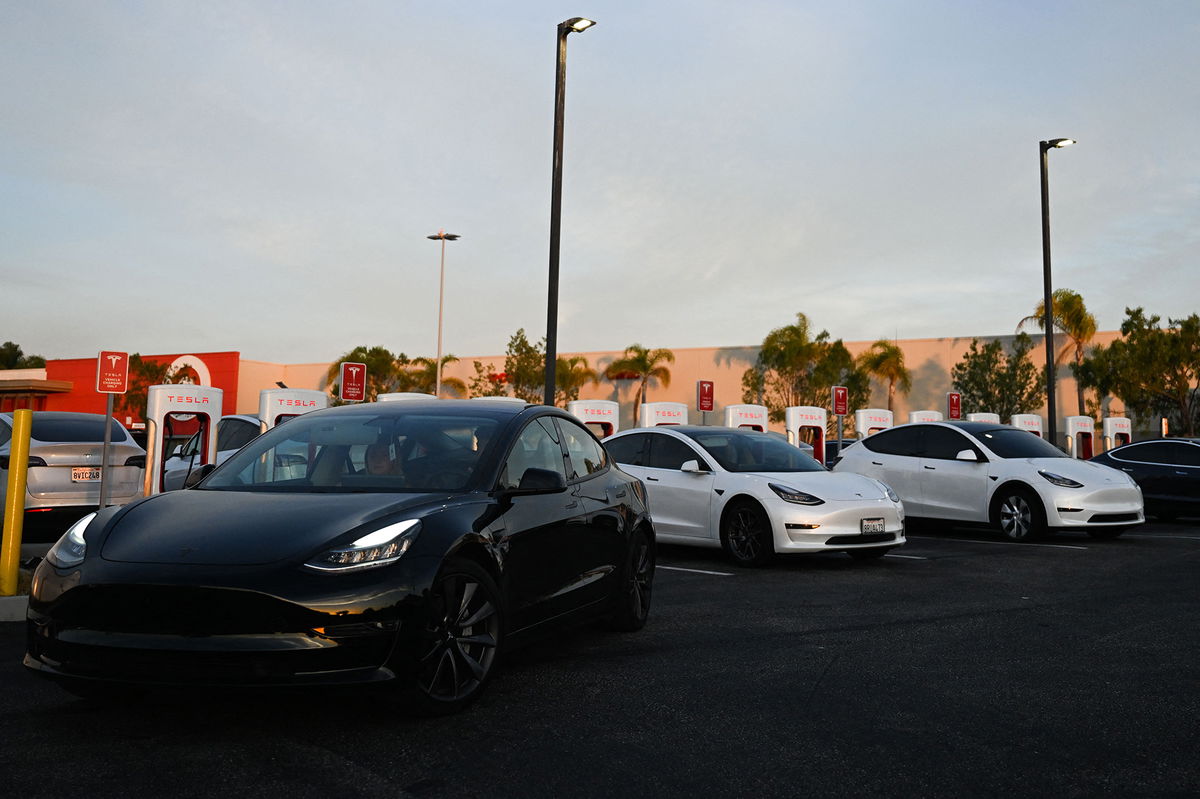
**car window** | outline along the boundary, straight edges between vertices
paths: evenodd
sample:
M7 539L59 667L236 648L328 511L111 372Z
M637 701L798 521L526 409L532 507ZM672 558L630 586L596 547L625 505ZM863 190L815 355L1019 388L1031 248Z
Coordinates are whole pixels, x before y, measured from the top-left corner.
M604 444L605 449L612 458L620 464L636 466L646 466L645 454L647 441L651 436L643 433L630 435L607 439Z
M569 420L558 418L557 422L568 456L568 464L571 472L568 476L568 480L578 480L602 470L606 464L606 456L603 448L588 432L579 425Z
M102 442L104 438L105 417L101 415L47 413L43 414L35 413L32 420L31 435L32 440L44 442ZM110 442L121 443L127 440L126 430L114 419L110 426Z
M921 441L923 428L919 426L903 426L887 430L881 431L861 440L860 444L869 450L879 453L915 457L920 455L922 451L922 445Z
M562 453L557 440L557 432L554 428L552 420L547 417L540 417L530 422L522 431L512 448L501 472L499 483L500 488L520 488L521 479L527 469L534 468L554 471L562 475L565 482L567 475Z
M679 470L684 463L690 460L695 460L704 468L708 468L703 458L685 443L666 434L650 435L650 447L647 465L652 468Z
M223 419L218 423L217 444L218 451L238 450L259 434L260 430L258 425L239 419Z
M1035 458L1064 458L1068 456L1048 441L1029 431L1011 427L998 427L980 432L975 435L998 457L1006 459Z
M948 459L953 460L959 452L965 449L975 450L973 444L962 434L955 430L949 428L936 426L929 426L924 429L922 453L925 458Z
M817 462L806 452L780 438L767 433L743 432L714 428L702 432L694 431L689 434L700 446L728 472L796 472L825 471L825 467Z
M1190 443L1179 442L1174 445L1177 449L1176 454L1176 464L1186 466L1200 467L1200 446Z
M11 438L11 433L10 429L6 423L0 420L0 446L3 446L8 443Z
M1127 461L1162 464L1176 464L1181 454L1177 449L1184 445L1163 441L1155 441L1134 444L1123 448L1118 452L1114 453L1113 457Z

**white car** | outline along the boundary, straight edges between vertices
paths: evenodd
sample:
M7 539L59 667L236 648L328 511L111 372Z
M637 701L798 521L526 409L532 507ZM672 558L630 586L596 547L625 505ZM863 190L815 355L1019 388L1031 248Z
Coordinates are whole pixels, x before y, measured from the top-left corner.
M261 430L260 420L256 416L246 415L231 415L221 417L217 425L217 449L215 464L219 465L260 434ZM200 447L199 434L195 434L164 461L163 468L163 490L177 490L183 488L187 477L191 472L200 469Z
M1123 472L1091 462L1071 458L1037 435L1011 426L974 422L909 423L878 432L845 449L833 470L866 475L887 482L903 500L908 516L974 524L992 524L1013 541L1033 539L1048 529L1083 529L1096 538L1114 538L1127 528L1144 522L1142 494L1136 483Z
M850 474L832 474L801 449L772 434L743 429L701 426L666 426L625 430L604 440L603 445L622 470L644 481L658 541L723 548L738 565L757 566L767 563L776 552L844 551L857 558L875 558L904 543L904 508L896 495L881 481Z

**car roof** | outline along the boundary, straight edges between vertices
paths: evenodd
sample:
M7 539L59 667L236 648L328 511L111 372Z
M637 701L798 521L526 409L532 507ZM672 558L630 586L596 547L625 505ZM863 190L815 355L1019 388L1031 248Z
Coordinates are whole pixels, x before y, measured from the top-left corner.
M312 414L328 415L332 413L343 414L369 414L379 416L400 416L412 414L436 413L442 415L469 417L485 417L504 419L515 417L530 410L542 410L573 418L557 407L528 404L520 404L509 401L460 400L432 399L411 399L399 402L376 402L337 406L310 412Z

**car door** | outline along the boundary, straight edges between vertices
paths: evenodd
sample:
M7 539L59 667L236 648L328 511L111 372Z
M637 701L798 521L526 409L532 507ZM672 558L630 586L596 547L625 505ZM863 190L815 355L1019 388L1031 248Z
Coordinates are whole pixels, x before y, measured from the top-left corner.
M844 450L844 460L839 466L839 471L855 471L883 481L893 489L901 499L908 515L923 516L923 500L919 475L924 425L905 425L876 433L864 439L851 448Z
M710 523L714 476L711 466L705 456L687 443L664 432L649 435L649 449L644 480L648 491L650 511L658 534L695 538L716 538L718 533ZM697 472L683 472L680 468L689 461L695 461L701 469Z
M1172 442L1162 441L1147 441L1133 444L1119 449L1108 455L1119 469L1131 475L1141 488L1145 502L1148 506L1162 510L1169 510L1175 503L1173 485L1175 467L1172 463Z
M514 631L539 624L574 609L581 601L574 591L581 587L581 562L578 551L587 537L586 511L576 488L567 487L558 492L511 495L500 500L507 506L490 529L504 555ZM523 477L528 469L543 469L560 475L566 487L567 474L563 452L559 444L559 434L550 417L541 415L528 422L514 441L498 479L498 491L521 489Z
M925 426L919 477L921 482L922 512L929 517L968 521L987 521L988 464L982 452L966 435L952 428L936 425ZM979 461L960 461L955 458L963 450L971 450Z

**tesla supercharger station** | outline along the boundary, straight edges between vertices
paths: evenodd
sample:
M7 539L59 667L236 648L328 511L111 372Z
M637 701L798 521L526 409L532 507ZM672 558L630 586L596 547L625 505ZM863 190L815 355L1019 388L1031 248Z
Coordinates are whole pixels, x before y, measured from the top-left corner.
M260 428L261 432L265 432L284 421L307 412L328 407L329 398L323 391L299 389L265 389L260 392L259 412Z
M435 395L417 392L399 392L397 393L385 393L377 395L376 402L382 402L427 399L436 399Z
M828 412L824 407L810 406L790 406L785 409L785 430L789 442L797 446L802 442L804 431L811 431L813 451L813 457L820 463L825 463L825 435L827 427Z
M1071 457L1078 459L1089 459L1094 455L1093 443L1095 432L1095 423L1091 416L1071 416L1064 419L1064 429L1067 439L1067 454Z
M1130 419L1123 417L1107 417L1102 420L1102 432L1103 446L1105 451L1130 443L1132 439L1132 427Z
M575 400L567 403L566 410L581 421L602 439L612 435L619 430L619 404L613 401L605 400Z
M765 406L749 404L734 404L725 407L725 426L735 428L747 428L762 432L767 431L769 423L768 410Z
M944 416L940 411L932 410L924 410L920 411L913 411L909 412L908 423L929 422L939 422L944 420Z
M174 423L190 423L193 417L199 422L200 442L198 465L215 463L217 451L217 422L221 415L223 391L219 388L192 384L168 384L149 386L146 412L147 438L146 469L143 490L146 497L163 491L163 464L168 454L165 450L165 442L173 430Z
M967 421L988 423L995 424L1000 424L1000 417L998 414L987 412L979 412L975 413L969 413L965 416Z
M643 403L639 408L638 427L646 427L670 425L682 425L688 423L688 408L686 404L675 402L655 402L651 403Z
M1010 425L1019 429L1028 431L1040 437L1044 437L1044 426L1042 416L1035 414L1013 414L1010 419Z
M892 427L894 423L893 411L885 409L863 409L855 411L855 429L859 440L879 431Z

